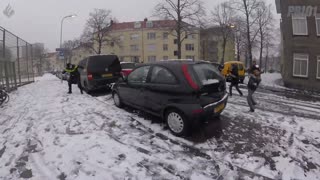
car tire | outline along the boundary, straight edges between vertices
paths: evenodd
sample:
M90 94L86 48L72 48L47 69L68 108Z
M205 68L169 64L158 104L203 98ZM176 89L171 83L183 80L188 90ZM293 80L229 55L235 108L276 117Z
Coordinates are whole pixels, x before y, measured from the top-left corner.
M184 136L189 135L190 131L190 124L186 117L185 116L181 111L175 109L171 109L167 111L165 115L165 120L167 124L168 127L172 133L173 134L176 136Z
M113 92L112 96L114 101L114 104L118 107L120 108L123 107L123 104L119 95L117 92Z

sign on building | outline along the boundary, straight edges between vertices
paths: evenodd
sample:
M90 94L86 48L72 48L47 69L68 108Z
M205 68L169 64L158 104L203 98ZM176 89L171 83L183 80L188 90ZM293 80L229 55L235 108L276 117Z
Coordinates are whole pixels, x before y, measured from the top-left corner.
M294 14L295 15L305 16L306 17L315 16L317 15L317 11L318 7L316 6L289 6L288 9L288 17L289 17Z

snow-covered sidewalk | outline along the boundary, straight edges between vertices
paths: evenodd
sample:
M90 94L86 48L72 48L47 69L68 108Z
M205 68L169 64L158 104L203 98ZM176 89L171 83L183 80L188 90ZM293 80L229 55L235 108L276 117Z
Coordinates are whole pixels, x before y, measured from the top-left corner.
M228 179L320 179L320 122L317 118L320 112L320 105L316 102L297 101L283 97L261 93L257 97L260 103L256 113L248 114L246 100L242 97L235 96L229 99L229 103L220 120L206 123L190 138L183 139L172 136L168 130L160 123L153 123L149 117L114 107L110 94L96 98L86 94L82 95L75 85L71 95L67 95L67 85L52 75L45 75L32 84L22 87L17 91L12 93L10 102L0 109L0 179L10 179L31 178L35 180L52 179L65 179L69 180L92 179L215 179L221 177ZM295 109L290 115L290 108Z

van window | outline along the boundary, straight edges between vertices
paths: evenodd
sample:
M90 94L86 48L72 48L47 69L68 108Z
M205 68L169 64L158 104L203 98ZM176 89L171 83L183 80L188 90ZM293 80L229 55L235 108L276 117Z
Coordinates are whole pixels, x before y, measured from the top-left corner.
M219 83L220 80L223 79L219 72L217 68L210 64L195 64L197 65L193 65L193 70L194 68L195 73L199 80L200 81L200 85L203 86L211 84Z
M115 72L120 72L121 70L121 68L119 60L117 56L91 56L88 63L88 71L91 72L106 72L110 71Z

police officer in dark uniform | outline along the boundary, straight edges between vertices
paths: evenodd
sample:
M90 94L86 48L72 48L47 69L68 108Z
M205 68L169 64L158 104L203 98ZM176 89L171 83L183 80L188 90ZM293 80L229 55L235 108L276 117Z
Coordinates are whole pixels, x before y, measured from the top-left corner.
M78 86L80 90L81 94L83 94L83 90L80 82L80 74L78 70L79 67L70 63L68 63L65 70L64 69L63 74L65 73L69 73L68 85L69 89L68 94L71 94L72 92L72 84L78 84Z
M232 68L230 74L229 74L231 78L231 82L229 88L229 93L231 97L232 95L232 88L235 87L238 92L241 95L239 96L243 96L243 94L239 88L238 83L239 85L239 79L238 66L237 64L233 64L231 68Z

